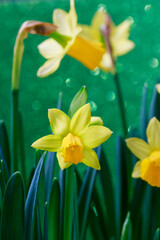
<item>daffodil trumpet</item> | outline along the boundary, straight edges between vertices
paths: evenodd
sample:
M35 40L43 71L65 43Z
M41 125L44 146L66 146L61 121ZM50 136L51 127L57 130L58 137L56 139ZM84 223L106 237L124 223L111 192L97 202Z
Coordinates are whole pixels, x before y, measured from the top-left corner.
M48 112L48 116L53 134L41 138L32 144L32 147L38 149L49 151L57 152L57 156L60 168L63 169L70 167L73 164L77 165L79 163L83 163L90 167L100 170L99 160L98 160L96 152L91 148L95 148L101 144L105 141L110 137L112 132L107 128L103 126L99 125L90 125L91 121L91 115L90 104L86 104L75 112L71 120L63 111L56 109L50 109Z
M138 138L130 138L126 139L126 142L128 147L131 151L139 160L134 167L132 174L133 179L134 178L140 178L145 181L152 186L159 187L160 187L160 124L159 120L154 117L150 120L146 132L148 143L143 140Z

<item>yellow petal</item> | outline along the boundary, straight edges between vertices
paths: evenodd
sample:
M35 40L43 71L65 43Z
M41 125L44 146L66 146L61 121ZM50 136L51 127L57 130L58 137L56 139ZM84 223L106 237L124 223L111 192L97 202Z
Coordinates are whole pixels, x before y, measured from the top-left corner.
M55 135L59 135L64 136L69 132L70 126L70 118L62 111L58 109L49 109L48 112L48 116L50 124L52 131Z
M70 128L71 132L75 134L80 135L86 130L89 124L91 119L91 115L90 104L86 104L79 109L76 112L73 116L72 120L71 121Z
M69 49L67 53L70 56L76 59L82 63L88 68L92 70L93 70L97 67L98 67L104 53L105 53L105 49L102 48L99 44L95 43L92 42L86 39L82 38L78 36L75 40L73 44Z
M129 36L130 31L131 23L130 19L128 19L122 22L122 23L115 27L113 33L111 33L115 39L119 39L121 38L125 39L126 37L126 40Z
M156 84L157 91L160 95L160 84Z
M113 51L113 55L116 56L120 56L124 55L130 51L135 47L135 45L133 41L126 39L122 39L124 40L117 40L111 41L111 43Z
M64 50L62 46L56 41L53 39L50 38L44 41L40 44L38 45L38 49L40 53L44 58L49 59L54 58L54 59L58 57L63 55Z
M90 41L96 41L98 40L94 38L94 35L95 29L94 29L91 27L87 25L80 25L80 26L82 30L79 34L79 36L86 39Z
M105 72L111 72L115 69L114 68L110 54L106 52L103 56L99 66L100 66L101 69Z
M93 28L92 34L93 38L98 41L100 42L101 40L101 33L100 29L103 24L105 24L106 20L106 15L107 13L102 9L101 9L97 11L93 17L91 24L92 30Z
M147 128L147 135L148 141L152 149L160 149L160 123L154 116L150 121Z
M75 33L74 32L77 26L77 15L75 9L75 5L74 0L70 0L70 4L69 19L69 23L71 31L71 32Z
M62 156L62 152L60 151L61 152L57 152L57 157L59 165L62 170L71 166L73 164L71 163L65 163Z
M160 187L160 167L159 167L154 164L155 163L149 160L151 159L147 158L142 161L140 170L141 174L141 178L146 181L152 186Z
M92 125L98 125L103 126L103 121L101 117L91 117L90 127Z
M150 155L151 151L150 146L144 141L138 138L128 138L130 139L126 139L126 143L128 147L131 151L137 158L142 159L146 158Z
M97 125L88 127L86 131L81 135L81 139L82 139L84 145L91 148L94 148L98 146L104 142L111 136L112 132L107 128L103 126L95 126Z
M82 161L84 164L97 170L100 170L100 166L99 161L97 155L94 150L90 149L86 149L86 147L83 151L84 157Z
M36 149L44 150L52 152L56 152L61 149L62 142L62 138L60 136L52 135L49 135L45 136L41 138L34 142L31 146Z
M134 167L132 174L132 177L135 178L140 178L141 176L140 170L141 162L142 161L138 161Z
M45 77L55 72L58 68L60 64L62 58L55 58L57 59L52 59L48 60L38 69L37 76L40 77Z
M68 13L61 9L56 9L55 11L54 9L53 16L53 22L58 28L57 27L57 32L63 35L72 36L73 33L71 31L69 21Z

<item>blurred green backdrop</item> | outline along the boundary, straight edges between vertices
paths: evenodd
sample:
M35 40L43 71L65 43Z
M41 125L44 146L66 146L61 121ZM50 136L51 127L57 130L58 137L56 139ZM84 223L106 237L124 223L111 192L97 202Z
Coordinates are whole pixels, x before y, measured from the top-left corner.
M109 127L114 133L110 139L104 145L113 175L115 175L115 160L114 156L116 135L121 132L121 121L118 108L114 82L111 75L98 71L92 72L75 60L67 56L63 60L59 69L52 75L46 78L41 79L36 76L37 69L41 66L44 60L38 52L37 45L44 40L44 37L31 35L25 41L25 48L21 71L20 88L20 108L24 120L25 150L27 155L26 162L29 171L34 164L34 150L30 146L34 141L43 136L49 134L50 129L47 114L49 108L56 108L59 90L63 92L63 110L67 112L71 100L75 94L83 85L87 85L89 96L89 102L91 102L93 115L98 115L103 118L105 126ZM105 1L95 0L75 0L79 23L89 24L98 6L105 5L115 24L118 24L130 16L133 22L130 39L134 41L136 45L135 49L126 55L118 59L117 66L124 96L129 130L134 126L139 126L139 118L142 90L144 83L148 85L149 92L148 96L148 100L150 99L154 84L156 83L160 73L159 63L160 57L160 23L159 19L160 9L160 2L156 0L151 1L141 0L130 1L112 0ZM0 2L0 42L1 46L0 51L0 119L4 119L7 124L9 135L10 133L10 98L11 76L13 49L17 33L22 23L27 20L35 20L52 22L52 13L55 8L62 8L69 11L69 0L53 0L51 1L33 1L8 3L4 2Z

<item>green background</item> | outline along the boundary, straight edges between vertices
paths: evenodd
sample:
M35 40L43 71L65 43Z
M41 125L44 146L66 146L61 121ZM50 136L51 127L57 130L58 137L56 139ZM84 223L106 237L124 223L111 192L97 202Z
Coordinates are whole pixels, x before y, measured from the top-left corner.
M73 97L83 84L87 86L89 97L92 107L92 115L98 115L102 117L105 126L109 127L114 133L110 139L104 145L113 175L115 175L115 141L117 134L121 133L121 121L117 101L114 82L111 75L98 71L92 72L84 67L82 64L67 56L63 59L59 69L49 77L41 79L36 76L37 71L44 61L38 52L37 45L42 42L45 38L41 36L30 35L25 41L25 48L21 71L20 88L20 108L23 118L25 140L26 164L29 171L34 165L34 150L30 146L34 141L43 136L49 134L50 130L47 114L49 108L56 108L59 90L63 92L63 100L62 109L67 112L70 103ZM124 97L129 132L134 127L139 127L139 117L143 84L148 85L148 101L150 99L154 85L157 81L160 72L159 68L160 50L160 23L159 19L160 13L160 2L156 0L154 1L138 0L132 1L110 0L106 1L92 0L75 0L78 18L78 22L84 24L90 24L93 15L99 6L105 5L114 22L117 25L130 16L133 22L130 37L130 39L134 41L136 46L134 50L126 55L118 58L117 67L119 73L121 85ZM52 13L55 8L62 8L69 11L69 0L54 0L52 1L45 1L21 2L11 3L1 2L0 5L0 100L0 118L5 120L10 136L10 98L11 76L13 49L17 33L22 23L27 20L37 20L41 21L52 22Z

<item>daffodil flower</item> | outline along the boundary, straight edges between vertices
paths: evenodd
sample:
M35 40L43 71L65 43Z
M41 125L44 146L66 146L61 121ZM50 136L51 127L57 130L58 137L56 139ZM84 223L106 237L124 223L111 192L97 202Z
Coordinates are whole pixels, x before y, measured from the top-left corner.
M74 4L74 0L70 0L70 9L69 13L68 13L61 9L56 9L53 13L53 22L57 27L57 34L54 33L50 38L41 43L38 47L40 53L43 57L47 59L47 60L39 69L37 73L38 77L45 77L55 72L58 68L64 56L67 54L81 62L87 67L92 70L96 68L101 60L103 55L105 51L100 44L96 44L86 39L80 38L79 34L82 28L77 25L77 17Z
M160 187L160 123L155 117L150 120L150 121L148 125L146 133L147 135L148 143L138 138L130 138L126 140L127 145L130 150L134 153L134 155L140 159L136 164L133 171L132 176L134 178L140 178L146 181L151 185L153 186Z
M80 36L91 41L93 41L96 43L102 43L105 45L106 51L101 61L100 62L99 66L103 71L108 72L113 72L114 70L114 62L118 56L121 56L127 53L133 49L135 45L134 42L128 39L130 30L131 22L129 19L126 20L117 26L116 27L108 14L104 9L100 8L95 14L92 20L91 25L92 26L85 25L81 25L82 31L80 32ZM106 27L108 31L108 36L104 37L103 30L105 30ZM108 37L108 39L107 40L104 38Z
M90 126L89 125L91 121L91 114L90 105L86 104L77 111L76 111L71 120L63 111L56 109L49 109L48 116L53 134L42 137L32 144L32 147L38 149L54 152L57 152L57 156L59 164L62 169L67 168L73 164L77 164L82 162L88 166L96 169L100 171L100 165L96 153L92 148L95 148L101 144L109 138L112 132L107 128L103 126L98 125L94 125Z
M158 84L156 84L156 88L158 93L160 94L160 83Z

